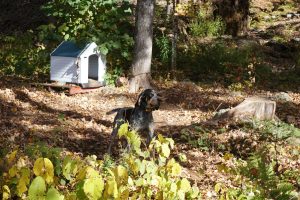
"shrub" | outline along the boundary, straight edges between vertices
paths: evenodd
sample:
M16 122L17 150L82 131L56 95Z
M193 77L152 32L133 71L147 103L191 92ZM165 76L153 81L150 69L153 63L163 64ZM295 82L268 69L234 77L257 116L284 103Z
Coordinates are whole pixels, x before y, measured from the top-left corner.
M227 153L224 157L225 161L230 159L235 164L230 166L224 164L218 165L218 170L224 172L233 176L233 185L238 186L229 188L221 183L217 183L215 186L215 192L219 194L220 199L255 199L259 200L261 199L296 200L298 196L297 190L296 189L295 182L299 184L299 179L300 171L295 169L285 169L284 172L280 172L276 171L276 160L268 156L270 150L265 147L259 151L251 156L245 161L241 160L236 160L232 158L233 156Z
M106 55L109 51L110 53L107 58L107 63L114 66L119 63L121 65L125 64L125 61L130 60L130 53L133 45L132 30L132 24L130 23L131 11L129 1L109 0L83 0L79 1L69 0L52 0L43 7L44 11L50 16L54 17L56 20L55 26L56 28L56 32L66 40L74 40L78 42L85 41L91 42L92 41L99 45L99 50Z
M191 32L192 36L205 37L219 36L223 34L225 30L225 26L223 21L221 17L218 16L214 17L213 15L213 11L212 4L209 2L200 6L199 10L196 16L189 25Z
M171 150L174 146L173 140L159 135L157 140L152 141L150 147L144 151L141 150L141 141L138 135L132 131L128 131L128 125L126 124L120 127L119 136L124 136L131 147L130 152L124 153L118 161L114 162L109 157L105 156L103 160L97 160L96 156L88 156L85 158L81 158L71 153L65 154L61 154L57 157L60 162L55 161L53 155L57 155L57 151L47 151L53 153L45 154L41 153L35 154L37 158L30 157L18 150L13 151L6 156L5 160L7 168L0 176L0 183L3 199L7 199L19 197L39 200L40 199L126 199L195 199L200 197L199 191L197 187L191 186L189 181L185 178L180 177L181 171L181 167L174 159L170 157ZM38 152L42 151L39 146L37 149L31 148L31 152Z
M33 32L29 31L21 35L18 34L10 36L6 36L0 35L0 74L11 75L16 75L29 76L32 78L45 75L49 73L49 68L50 52L46 45L47 44L37 42L38 39Z
M214 79L216 82L216 78L220 79L228 85L240 82L244 84L244 81L250 81L254 76L255 69L259 62L256 50L252 46L240 47L235 46L235 44L229 44L221 41L214 41L213 43L195 44L185 52L178 52L180 53L179 57L181 58L178 62L178 66L183 70L190 76L192 80L196 81L203 80L209 80Z

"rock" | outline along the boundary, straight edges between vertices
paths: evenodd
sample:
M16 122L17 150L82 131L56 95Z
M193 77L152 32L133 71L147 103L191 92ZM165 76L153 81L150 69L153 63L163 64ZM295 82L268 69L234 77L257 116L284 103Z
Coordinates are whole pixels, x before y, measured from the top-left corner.
M293 14L289 13L285 16L288 18L292 18Z
M278 101L284 102L288 102L292 101L292 99L289 95L288 93L284 92L279 92L281 93L276 93L274 97L275 100Z

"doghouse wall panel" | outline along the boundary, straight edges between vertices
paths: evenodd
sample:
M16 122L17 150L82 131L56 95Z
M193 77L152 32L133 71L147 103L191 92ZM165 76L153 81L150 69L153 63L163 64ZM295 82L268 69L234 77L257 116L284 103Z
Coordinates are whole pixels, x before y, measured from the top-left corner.
M74 83L78 83L78 78L77 67L76 62L77 58L67 57L52 56L51 59L50 78L53 81L65 82Z

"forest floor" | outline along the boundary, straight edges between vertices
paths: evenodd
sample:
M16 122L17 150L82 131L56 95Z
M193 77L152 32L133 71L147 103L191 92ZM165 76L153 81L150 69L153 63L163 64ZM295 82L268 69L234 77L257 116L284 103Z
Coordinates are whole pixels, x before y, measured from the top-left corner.
M32 87L28 81L20 80L3 76L0 80L0 120L1 134L0 143L1 149L9 149L17 147L23 148L27 145L38 142L43 142L53 147L59 147L66 151L76 152L84 156L95 154L101 159L107 151L114 115L107 115L106 112L118 107L133 106L138 96L128 94L125 88L103 87L90 93L68 96L62 92L51 92L43 88ZM267 91L258 91L254 93L234 92L217 85L199 85L189 82L166 82L162 83L156 82L155 85L158 90L163 92L163 96L167 99L162 104L160 109L154 112L154 117L157 128L155 133L160 133L175 140L176 146L173 152L174 158L180 153L185 153L187 157L187 162L183 163L185 175L199 186L204 196L210 197L214 195L213 188L218 181L230 186L231 183L226 174L219 170L218 165L229 161L223 158L228 151L238 158L246 156L255 150L256 142L253 136L238 127L206 127L205 122L213 116L215 111L237 105L245 98L252 95L261 95L274 98L279 93ZM293 124L300 128L300 92L287 92L291 99L287 101L278 101L276 115L282 120ZM287 161L285 157L282 163L296 169L300 169L300 157L294 157ZM198 138L204 139L200 145ZM196 137L196 146L193 141Z

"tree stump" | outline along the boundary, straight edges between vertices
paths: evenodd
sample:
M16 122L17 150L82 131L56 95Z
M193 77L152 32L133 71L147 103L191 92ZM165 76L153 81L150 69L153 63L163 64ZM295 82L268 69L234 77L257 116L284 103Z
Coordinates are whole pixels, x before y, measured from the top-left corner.
M275 114L276 106L276 102L262 97L249 97L251 98L247 98L241 103L235 107L231 109L226 110L222 112L217 113L212 119L212 121L216 122L223 121L248 121L252 119L263 120L272 120L276 118Z

